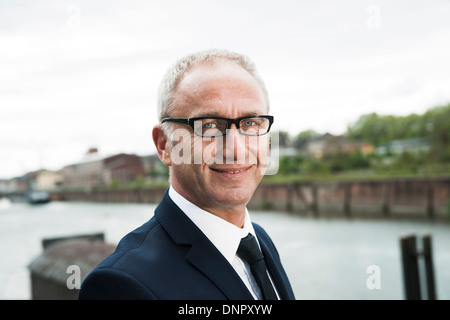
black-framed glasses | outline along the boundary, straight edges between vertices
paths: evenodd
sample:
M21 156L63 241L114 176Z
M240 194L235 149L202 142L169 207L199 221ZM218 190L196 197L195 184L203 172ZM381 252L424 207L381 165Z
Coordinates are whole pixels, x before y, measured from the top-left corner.
M239 132L244 135L251 136L260 136L268 133L275 117L268 115L256 115L254 116L249 116L232 119L228 118L210 116L189 118L171 117L163 118L160 124L167 122L175 122L185 124L191 126L195 134L202 137L208 138L224 136L229 128L230 129L232 124L235 124Z

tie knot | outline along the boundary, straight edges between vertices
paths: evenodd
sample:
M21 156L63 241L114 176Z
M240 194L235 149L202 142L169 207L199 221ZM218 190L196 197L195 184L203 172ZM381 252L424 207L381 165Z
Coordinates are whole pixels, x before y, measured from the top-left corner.
M237 251L237 255L241 258L245 260L250 263L253 263L263 259L263 256L261 251L259 248L257 241L255 237L249 233L246 237L242 238L239 246Z

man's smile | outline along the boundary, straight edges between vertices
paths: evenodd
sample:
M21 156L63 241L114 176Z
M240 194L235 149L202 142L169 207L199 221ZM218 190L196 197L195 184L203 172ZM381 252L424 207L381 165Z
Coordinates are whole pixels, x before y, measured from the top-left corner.
M230 166L218 167L208 167L214 172L215 172L224 177L233 178L239 178L245 176L250 170L250 169L254 167L254 165L248 165L244 166L240 166L236 167L237 166L228 167Z

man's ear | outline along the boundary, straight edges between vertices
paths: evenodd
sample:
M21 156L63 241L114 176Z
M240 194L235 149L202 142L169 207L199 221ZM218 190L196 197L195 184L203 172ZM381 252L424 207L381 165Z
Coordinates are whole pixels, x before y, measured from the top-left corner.
M158 155L163 164L167 166L171 166L171 161L169 143L168 139L161 126L162 125L156 125L153 129L152 131L152 135L154 143L156 147Z

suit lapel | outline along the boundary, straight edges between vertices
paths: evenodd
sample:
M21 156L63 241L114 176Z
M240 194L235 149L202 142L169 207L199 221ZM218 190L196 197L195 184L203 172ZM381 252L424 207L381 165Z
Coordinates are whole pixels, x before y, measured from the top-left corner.
M210 241L200 232L193 244L191 249L186 257L186 259L213 282L223 293L228 299L235 300L253 300L252 296L234 269L229 263Z
M167 232L178 245L191 245L191 248L185 258L215 284L218 289L229 299L234 300L249 300L253 299L251 294L234 269L225 258L201 231L170 198L167 191L163 199L155 211L155 217Z

